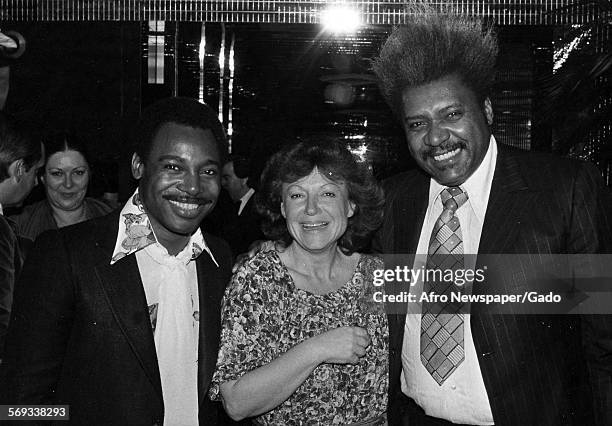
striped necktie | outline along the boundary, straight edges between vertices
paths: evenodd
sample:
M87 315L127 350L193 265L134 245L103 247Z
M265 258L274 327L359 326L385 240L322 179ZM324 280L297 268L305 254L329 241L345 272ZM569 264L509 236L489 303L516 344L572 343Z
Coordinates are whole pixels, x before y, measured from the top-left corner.
M422 307L420 348L421 362L440 386L449 377L464 360L464 323L463 316L460 312L462 305L451 301L451 292L457 292L461 289L455 285L453 281L435 280L425 280L423 290L427 293L433 292L438 295L447 295L449 300L445 303L423 302ZM436 275L434 271L442 272L453 271L464 268L464 250L461 229L459 219L455 214L456 210L467 201L468 196L460 187L448 187L441 192L443 211L435 223L429 243L426 270Z

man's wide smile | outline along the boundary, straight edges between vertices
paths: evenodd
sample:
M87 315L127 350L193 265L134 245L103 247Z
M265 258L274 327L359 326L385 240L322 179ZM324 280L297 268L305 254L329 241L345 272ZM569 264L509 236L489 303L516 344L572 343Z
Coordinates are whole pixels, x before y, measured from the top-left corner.
M433 157L435 161L444 161L454 157L461 151L461 147L459 146L451 151L447 151L443 153L435 155Z
M213 203L209 199L197 197L164 196L163 198L167 200L173 212L181 217L189 219L197 217L207 205Z
M467 149L467 145L464 141L458 140L460 141L447 143L442 146L432 147L427 151L423 155L425 161L429 161L432 165L438 168L444 168L451 167L460 162L463 157L468 153Z
M169 200L170 203L182 209L189 210L193 210L197 209L200 205L201 204L195 203L183 203L175 201Z

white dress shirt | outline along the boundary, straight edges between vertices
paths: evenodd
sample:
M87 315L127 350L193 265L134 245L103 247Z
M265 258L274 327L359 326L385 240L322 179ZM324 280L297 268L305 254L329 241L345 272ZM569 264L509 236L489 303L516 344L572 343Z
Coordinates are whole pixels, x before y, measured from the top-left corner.
M196 263L191 261L191 247L187 246L176 256L170 255L164 247L157 243L146 247L135 254L144 288L153 329L161 381L165 412L164 426L198 426L198 392L197 388L198 366L199 308Z
M464 347L465 359L442 385L438 384L422 364L420 356L421 309L419 303L410 303L406 318L402 351L402 366L401 387L403 392L412 399L430 416L444 419L456 423L480 425L490 425L494 424L488 396L484 384L471 331L469 314L464 314ZM460 187L468 194L468 201L456 211L461 227L465 254L477 254L497 157L497 147L495 139L491 136L489 147L482 162L478 168ZM421 269L426 263L429 242L433 228L443 209L440 194L446 187L431 179L430 183L429 202L419 240L414 266L415 270ZM423 290L423 280L418 280L410 291L417 295L417 301ZM476 256L465 256L465 269L474 269Z
M245 206L250 199L254 194L255 192L253 188L250 188L240 199L240 204L238 212L238 216L240 216Z
M206 251L215 264L219 266L207 245L200 230L196 230L183 250L175 256L170 255L165 247L159 244L139 196L137 190L121 211L117 238L111 262L111 266L126 256L135 255L145 293L158 361L164 405L164 426L197 426L199 405L198 386L199 301L197 269L195 260Z

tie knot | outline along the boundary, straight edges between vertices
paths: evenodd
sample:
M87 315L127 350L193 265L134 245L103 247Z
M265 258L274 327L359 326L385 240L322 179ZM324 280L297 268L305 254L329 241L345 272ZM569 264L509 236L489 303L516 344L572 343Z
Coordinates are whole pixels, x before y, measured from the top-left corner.
M449 210L453 213L467 201L468 197L467 193L463 191L460 187L448 187L441 192L441 199L445 210Z

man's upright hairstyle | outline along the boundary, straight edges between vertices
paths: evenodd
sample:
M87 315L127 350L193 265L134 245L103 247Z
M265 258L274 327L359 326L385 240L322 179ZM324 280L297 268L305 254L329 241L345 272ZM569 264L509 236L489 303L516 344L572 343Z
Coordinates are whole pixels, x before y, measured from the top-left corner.
M19 129L5 113L0 112L0 183L9 177L9 166L16 160L22 159L26 167L26 171L28 170L40 161L42 155L40 143L27 135Z
M450 75L457 75L465 85L475 93L481 104L489 94L495 79L495 64L498 51L497 40L492 27L483 27L481 20L450 14L440 14L428 8L420 7L407 17L406 24L395 29L382 47L379 57L373 63L373 71L377 75L382 94L396 116L401 117L402 111L402 91L407 88L420 86Z
M143 161L147 161L157 131L166 123L174 123L204 130L210 129L216 140L221 162L223 162L227 151L227 141L225 132L214 111L206 105L188 97L175 97L164 99L155 103L144 109L134 134L135 143L134 150Z

